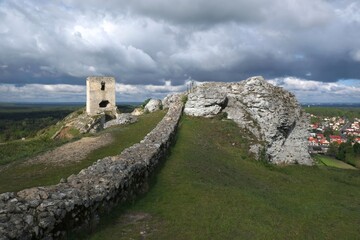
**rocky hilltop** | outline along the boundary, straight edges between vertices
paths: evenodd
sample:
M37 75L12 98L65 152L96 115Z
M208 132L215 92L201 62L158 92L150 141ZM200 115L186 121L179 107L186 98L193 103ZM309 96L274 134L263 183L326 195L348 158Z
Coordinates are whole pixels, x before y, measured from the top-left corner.
M232 83L225 83L213 82L205 83L195 87L188 95L188 99L184 110L185 114L194 116L211 117L221 113L233 120L242 128L246 129L249 133L249 138L252 145L249 150L254 153L257 158L261 158L275 164L297 164L312 165L313 162L308 152L306 139L307 139L308 118L293 94L279 87L274 86L266 81L261 77L252 77L244 81Z

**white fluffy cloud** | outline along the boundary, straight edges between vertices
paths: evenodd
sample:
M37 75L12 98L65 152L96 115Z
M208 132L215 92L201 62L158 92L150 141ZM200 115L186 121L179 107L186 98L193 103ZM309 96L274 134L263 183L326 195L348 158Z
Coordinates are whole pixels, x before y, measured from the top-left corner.
M272 84L282 87L287 90L293 92L301 103L360 103L360 80L341 80L337 82L327 83L296 78L294 77L286 77L267 80ZM0 102L22 102L26 101L45 102L57 101L78 102L82 101L85 103L86 95L85 97L86 90L85 86L81 85L57 84L53 85L45 84L28 84L21 86L17 86L13 84L2 84L0 87ZM163 99L168 93L182 92L186 91L189 81L195 81L188 78L183 85L173 86L170 80L164 81L162 85L145 84L137 84L139 85L116 83L116 93L118 102L141 102L145 99L150 98L156 98ZM201 84L199 81L197 84Z
M61 101L68 102L78 102L85 99L86 87L81 85L55 84L56 85L42 84L28 84L19 86L12 84L0 84L0 102L28 102L26 101L35 102L50 102L54 101L57 102Z
M342 80L337 82L327 83L315 81L300 79L292 77L287 77L283 78L277 78L268 81L277 86L283 87L283 88L292 92L296 95L300 102L305 103L359 103L360 101L360 81L358 80ZM359 82L359 83L354 83L354 81Z
M59 102L59 101L68 102L85 102L86 98L86 86L82 85L58 84L28 84L20 86L12 84L0 84L0 102L24 102L28 101L35 102L50 102L54 101ZM150 84L146 85L134 85L118 83L116 85L116 94L118 102L141 102L148 98L157 98L161 99L170 93L182 92L186 91L189 80L187 80L184 85L179 85L175 86L171 85L171 81L163 81L163 85L154 85Z
M177 93L186 91L188 80L182 85L173 86L170 81L164 81L164 85L155 85L151 84L145 85L140 85L120 84L116 84L116 88L117 96L118 101L123 102L129 101L140 102L144 101L145 99L152 98L163 99L167 95L171 93Z

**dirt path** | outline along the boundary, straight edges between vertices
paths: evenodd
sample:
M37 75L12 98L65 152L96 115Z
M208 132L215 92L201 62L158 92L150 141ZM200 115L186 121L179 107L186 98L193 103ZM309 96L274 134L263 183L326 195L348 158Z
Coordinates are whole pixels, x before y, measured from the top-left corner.
M112 142L112 138L110 133L106 133L96 137L85 137L77 141L65 144L61 146L29 159L23 164L27 164L26 165L42 163L61 166L62 165L81 161L83 159L92 151L96 149L106 145Z

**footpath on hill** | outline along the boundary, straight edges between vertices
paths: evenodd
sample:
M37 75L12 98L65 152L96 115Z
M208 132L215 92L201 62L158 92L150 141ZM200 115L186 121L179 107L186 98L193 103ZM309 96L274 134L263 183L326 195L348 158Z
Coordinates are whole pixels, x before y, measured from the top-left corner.
M30 158L25 161L20 165L27 166L35 164L42 164L56 166L63 166L67 164L79 162L85 158L93 151L109 144L113 141L113 137L110 133L106 133L98 136L92 137L85 137L73 142L70 142ZM0 167L0 172L1 172L14 166L11 163Z
M140 141L146 134L150 132L165 115L166 111L157 111L157 112L146 114L140 117L138 122L128 125L117 126L106 130L96 136L83 138L74 142L68 143L30 158L17 161L1 166L0 167L0 193L16 191L26 188L38 186L44 186L58 183L61 179L77 173L81 170L89 166L98 159L108 156L119 154L124 149Z
M68 143L39 155L29 159L24 164L28 165L31 164L37 164L41 163L54 165L61 166L65 164L78 162L85 158L89 154L94 150L107 145L111 143L113 139L110 133L106 133L99 136L93 137L85 137L73 142Z

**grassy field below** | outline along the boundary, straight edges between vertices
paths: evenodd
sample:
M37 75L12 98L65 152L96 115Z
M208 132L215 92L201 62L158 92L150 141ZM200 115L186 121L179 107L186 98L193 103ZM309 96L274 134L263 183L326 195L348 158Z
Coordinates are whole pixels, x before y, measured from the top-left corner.
M344 162L328 156L321 155L317 155L313 157L324 165L330 167L334 167L344 169L349 169L358 170L358 169L351 165Z
M136 201L125 206L120 206L107 215L102 216L98 228L93 231L92 235L78 236L73 238L96 239L292 239L358 239L360 235L360 203L360 176L359 171L332 168L297 166L278 167L255 161L247 153L247 138L232 121L184 117L180 125L176 145L171 149L171 153L157 173L153 176L149 192Z
M64 140L52 140L45 138L34 138L23 141L21 140L13 141L6 143L0 144L0 167L7 164L12 163L26 159L26 158L34 156L43 152L54 148L63 144L68 141Z
M0 173L0 192L16 191L30 187L55 184L59 182L61 178L65 178L92 164L96 160L104 157L118 154L124 149L143 139L146 134L152 130L165 114L164 110L144 115L139 117L139 121L134 124L112 127L98 134L111 133L114 141L110 144L92 151L85 159L78 163L67 164L62 166L54 166L47 164L40 164L24 165L23 162L27 160L21 157L21 150L24 157L55 147L58 142L53 140L47 140L43 142L36 140L25 142L20 141L0 146L2 150L1 155L5 157L1 159L11 159L11 155L15 152L20 155L16 160L12 159L11 166L3 169ZM2 161L4 164L9 162ZM39 152L30 152L35 150Z

